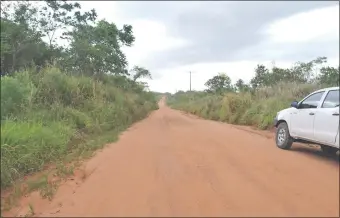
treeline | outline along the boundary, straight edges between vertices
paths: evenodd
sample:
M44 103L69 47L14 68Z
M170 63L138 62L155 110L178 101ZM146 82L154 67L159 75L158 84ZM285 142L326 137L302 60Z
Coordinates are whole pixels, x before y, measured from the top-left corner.
M97 14L95 10L85 12L81 12L81 4L68 1L43 1L39 2L25 1L1 2L1 75L10 75L23 68L34 66L40 69L47 64L52 64L64 72L75 75L84 75L98 77L105 74L109 74L125 76L129 76L130 72L127 69L128 63L124 54L121 50L122 46L132 46L135 40L133 34L131 25L124 25L120 30L116 25L105 20L97 20ZM142 67L134 66L133 71L135 80L142 76L146 76L150 77L150 72Z
M241 92L254 91L259 88L264 87L273 86L279 83L286 82L288 83L291 82L307 84L322 84L332 86L339 86L339 67L335 68L336 67L325 66L327 63L327 57L319 57L307 63L302 62L298 62L294 64L291 68L280 68L275 66L270 69L267 68L263 65L258 65L255 69L255 76L251 79L249 84L246 84L241 78L233 85L230 78L226 73L221 73L208 80L205 84L207 92L215 93L236 92Z
M133 123L147 116L150 111L157 109L157 100L155 94L147 91L147 84L137 81L142 77L152 78L150 72L143 67L135 66L129 72L128 63L122 50L122 46L132 46L135 40L131 25L125 25L120 29L113 23L103 20L97 20L97 14L95 10L81 12L81 7L79 3L68 1L42 1L38 2L26 1L1 1L1 188L7 187L12 185L24 176L43 169L49 163L58 163L64 166L63 160L69 161L91 155L91 152L100 147L107 141L113 141L119 133Z
M248 125L255 126L261 129L267 129L272 127L273 119L277 112L285 108L289 107L291 101L301 99L311 92L324 87L335 86L339 86L339 68L327 66L327 57L321 57L306 63L300 62L296 63L290 68L285 69L274 66L270 70L263 65L257 65L255 72L255 76L251 79L249 85L240 79L233 85L230 78L226 73L221 73L208 80L205 84L207 88L205 91L178 92L168 98L167 102L171 107L189 112L202 117L234 124Z

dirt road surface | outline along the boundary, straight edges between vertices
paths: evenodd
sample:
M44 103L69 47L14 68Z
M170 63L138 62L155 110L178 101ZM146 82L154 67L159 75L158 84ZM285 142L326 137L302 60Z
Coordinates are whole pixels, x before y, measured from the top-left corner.
M85 182L77 184L76 179L61 186L51 203L34 206L40 216L44 217L79 216L90 216L94 217L105 216L219 216L313 216L322 217L339 216L339 161L322 155L318 149L294 144L291 151L277 149L273 139L257 132L246 131L231 125L200 119L169 108L161 101L159 110L155 111L146 119L136 124L123 134L118 142L110 145L86 163L87 176Z

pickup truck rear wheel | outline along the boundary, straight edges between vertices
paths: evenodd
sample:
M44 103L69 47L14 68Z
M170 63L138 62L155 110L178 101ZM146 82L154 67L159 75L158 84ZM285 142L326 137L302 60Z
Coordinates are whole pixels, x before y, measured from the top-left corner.
M294 140L290 135L287 123L285 122L283 122L279 124L276 131L276 144L279 148L287 150L290 149Z
M337 148L323 145L321 145L321 148L323 152L324 153L328 155L335 155L338 150Z

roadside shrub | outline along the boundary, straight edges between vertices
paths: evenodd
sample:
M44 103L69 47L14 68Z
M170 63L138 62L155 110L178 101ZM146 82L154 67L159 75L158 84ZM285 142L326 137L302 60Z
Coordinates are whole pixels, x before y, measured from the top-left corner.
M260 129L267 129L272 127L273 118L275 117L278 111L288 107L293 100L300 100L308 94L318 89L325 87L325 85L315 84L310 84L288 83L281 82L274 86L261 88L252 93L248 92L236 93L229 92L222 96L218 94L199 92L183 92L177 93L168 97L168 103L171 107L191 113L205 118L233 124L248 125L254 126Z
M155 95L134 87L134 83L126 78L117 79L113 76L103 76L105 82L84 76L73 76L65 74L55 67L47 67L38 72L32 69L17 73L10 77L5 76L1 80L1 188L6 187L26 175L41 170L47 164L62 160L73 151L92 150L100 147L83 142L92 137L96 137L110 131L116 135L134 122L144 118L153 110L158 108ZM116 86L116 82L123 82L125 87Z
M25 82L15 77L5 76L1 78L1 119L4 119L9 116L14 116L24 110L30 104L32 97L30 96L35 94L35 87L29 81L25 83Z

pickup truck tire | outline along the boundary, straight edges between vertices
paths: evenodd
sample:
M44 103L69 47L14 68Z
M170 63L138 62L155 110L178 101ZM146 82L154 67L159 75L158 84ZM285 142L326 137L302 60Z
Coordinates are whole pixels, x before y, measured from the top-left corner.
M294 140L290 135L287 123L285 122L283 122L279 124L276 131L276 144L279 148L287 150L291 148L292 145Z
M321 148L323 152L324 153L328 155L335 155L338 150L338 149L333 147L322 145L321 144Z

